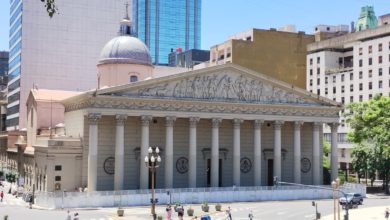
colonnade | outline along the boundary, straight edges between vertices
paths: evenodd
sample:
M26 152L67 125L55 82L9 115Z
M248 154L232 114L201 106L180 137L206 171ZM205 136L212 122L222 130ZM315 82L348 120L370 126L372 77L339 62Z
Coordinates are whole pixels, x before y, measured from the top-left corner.
M88 164L88 191L96 191L97 183L98 122L102 115L99 114L89 114L89 141ZM114 190L123 190L124 182L124 123L127 117L126 115L116 115L115 150L115 165ZM165 179L165 188L173 188L173 129L176 117L167 115L165 127L165 167L164 173ZM212 118L211 120L211 171L210 175L211 179L211 187L219 187L219 130L221 122L228 119ZM196 168L197 154L197 124L201 118L198 117L189 117L189 151L188 187L192 188L196 187L197 172ZM153 116L145 115L140 117L141 121L140 177L140 189L147 189L149 185L149 172L142 159L148 155L149 141L149 126ZM233 126L233 184L236 186L241 186L240 179L241 125L244 120L237 118L232 120ZM312 164L313 184L320 185L321 166L320 149L320 127L323 123L315 122L304 122L307 123L313 123L313 151ZM273 157L274 175L282 180L282 127L285 121L274 121L274 142ZM302 121L295 121L294 124L293 165L294 183L301 183L301 133ZM261 158L261 143L262 135L261 128L264 120L253 120L254 127L253 154L255 158ZM331 163L332 177L337 174L337 125L332 123ZM257 186L261 186L261 160L254 159L254 180L253 185Z

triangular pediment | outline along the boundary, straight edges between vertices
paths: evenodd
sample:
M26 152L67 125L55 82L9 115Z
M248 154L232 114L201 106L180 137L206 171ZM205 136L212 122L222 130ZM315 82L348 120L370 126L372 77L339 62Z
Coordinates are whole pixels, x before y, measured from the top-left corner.
M190 100L227 102L246 103L277 104L303 105L318 106L335 106L337 103L322 97L317 96L301 89L259 73L231 64L207 68L144 81L126 85L97 90L97 96L113 96L156 99L167 99Z

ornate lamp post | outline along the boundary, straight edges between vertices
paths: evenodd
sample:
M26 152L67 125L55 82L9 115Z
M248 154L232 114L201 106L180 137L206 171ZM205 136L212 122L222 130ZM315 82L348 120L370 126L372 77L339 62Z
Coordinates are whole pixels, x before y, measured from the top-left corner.
M151 186L152 195L151 202L152 206L151 207L151 212L153 216L153 219L156 220L155 205L156 204L158 200L156 199L155 198L155 191L154 187L155 177L156 168L158 168L161 162L161 158L159 154L159 149L160 148L156 147L155 148L149 147L148 151L149 155L147 156L145 156L145 164L149 169L151 172L152 177L151 180L152 181Z
M335 191L337 187L337 183L334 181L333 180L331 184L332 186L333 192L334 208L334 220L336 220L336 193Z

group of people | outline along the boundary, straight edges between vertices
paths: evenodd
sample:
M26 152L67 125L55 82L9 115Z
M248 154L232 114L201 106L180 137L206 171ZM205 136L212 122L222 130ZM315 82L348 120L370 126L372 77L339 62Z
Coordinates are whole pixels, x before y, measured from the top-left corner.
M175 211L178 213L178 218L179 220L183 220L184 214L184 208L181 204L181 206L178 206ZM168 204L166 208L166 219L168 220L172 220L172 208L170 204Z
M74 214L74 218L72 219L72 216L69 210L67 210L67 216L66 220L75 220L79 220L79 215L76 211Z

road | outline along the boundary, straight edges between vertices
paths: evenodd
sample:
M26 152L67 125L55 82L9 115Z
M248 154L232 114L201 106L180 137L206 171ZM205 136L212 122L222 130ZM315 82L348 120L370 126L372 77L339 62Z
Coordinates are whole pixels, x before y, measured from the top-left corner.
M269 202L238 203L222 204L222 209L226 209L230 206L233 219L238 220L248 219L248 213L252 210L255 220L268 220L266 219L277 220L287 220L285 219L297 220L314 219L315 215L315 207L313 207L311 201L271 201ZM8 215L10 220L20 220L24 219L35 220L65 220L67 216L67 210L47 210L36 207L29 209L28 204L20 198L16 198L6 192L4 201L0 203L0 219L3 219L3 216ZM72 215L77 212L80 216L79 220L106 220L151 219L149 207L125 207L125 217L116 217L116 208L86 209L74 209L70 210ZM373 207L379 207L386 206L390 207L390 198L385 196L379 197L376 196L372 198L366 198L362 206L359 206L359 209ZM324 216L332 214L333 210L333 200L318 200L318 211ZM210 213L213 220L225 220L225 212L215 212L214 205L210 203ZM200 209L200 205L191 205L195 210L195 215L201 216L203 213ZM165 206L157 206L157 213L165 217ZM186 220L192 218L186 217ZM185 209L189 207L186 205Z

